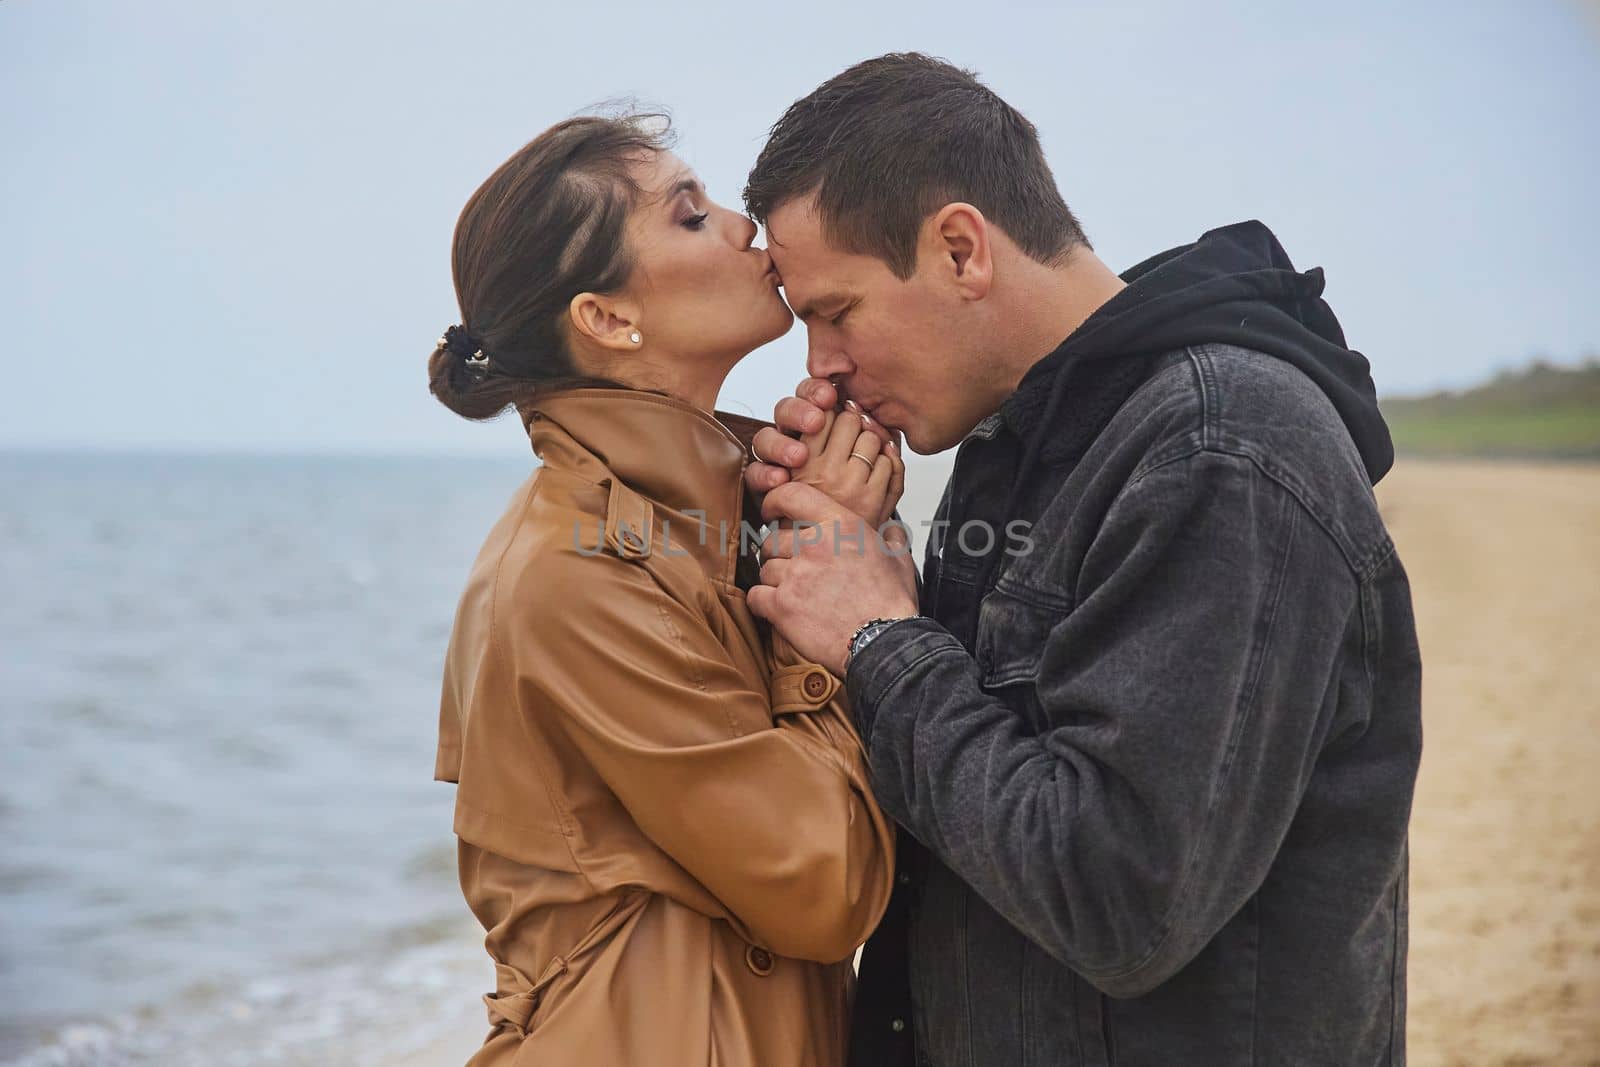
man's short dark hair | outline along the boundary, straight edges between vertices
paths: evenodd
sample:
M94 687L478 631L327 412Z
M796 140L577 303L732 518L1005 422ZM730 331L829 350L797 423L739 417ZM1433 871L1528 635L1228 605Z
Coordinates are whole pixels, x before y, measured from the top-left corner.
M847 69L792 105L774 126L742 193L748 214L762 223L783 203L816 192L824 235L835 247L879 257L903 280L915 273L917 236L925 218L948 202L970 202L1036 261L1058 265L1074 246L1090 244L1057 189L1033 124L967 71L942 60L915 52L884 54Z

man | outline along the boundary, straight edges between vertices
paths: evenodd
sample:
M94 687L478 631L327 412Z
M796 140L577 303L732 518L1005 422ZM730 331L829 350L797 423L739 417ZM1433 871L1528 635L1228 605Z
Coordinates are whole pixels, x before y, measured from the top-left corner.
M1370 491L1393 459L1365 359L1346 347L1317 270L1297 273L1272 234L1257 221L1220 228L1116 275L1099 260L1056 188L1031 124L962 69L906 53L862 62L795 103L774 128L744 191L748 211L765 225L788 300L808 327L808 379L756 440L748 480L769 519L795 520L764 541L763 585L749 592L750 608L844 678L883 807L905 827L895 901L862 956L852 1059L857 1065L1339 1065L1404 1063L1408 819L1420 750L1420 663L1407 580ZM960 444L924 560L919 604L913 563L872 531L808 537L798 524L844 522L842 510L783 470L806 458L800 441L842 397L852 398L921 455Z

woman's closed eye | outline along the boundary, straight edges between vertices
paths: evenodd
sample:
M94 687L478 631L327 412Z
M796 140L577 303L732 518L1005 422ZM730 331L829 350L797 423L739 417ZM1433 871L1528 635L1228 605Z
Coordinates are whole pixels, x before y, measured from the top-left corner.
M703 212L692 216L684 220L683 225L688 229L697 231L703 229L705 223L709 216L708 213Z

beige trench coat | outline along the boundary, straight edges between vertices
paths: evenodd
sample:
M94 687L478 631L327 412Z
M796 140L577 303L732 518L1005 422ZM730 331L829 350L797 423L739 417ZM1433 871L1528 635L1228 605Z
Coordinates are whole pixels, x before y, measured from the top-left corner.
M583 388L552 395L522 413L541 467L524 483L492 529L468 576L445 657L435 779L458 783L454 820L462 890L483 927L498 981L486 998L491 1030L471 1066L841 1067L854 985L852 957L884 912L893 879L893 828L874 802L839 678L803 658L748 610L736 575L750 583L757 563L739 551L741 519L759 526L741 482L757 420L633 390Z

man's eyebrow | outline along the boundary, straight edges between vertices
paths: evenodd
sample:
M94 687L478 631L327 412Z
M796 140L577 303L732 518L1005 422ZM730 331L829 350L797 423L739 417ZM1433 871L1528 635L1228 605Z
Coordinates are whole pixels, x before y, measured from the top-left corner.
M848 296L841 292L833 292L808 300L794 312L797 318L804 322L816 316L822 308L838 303L848 302Z

